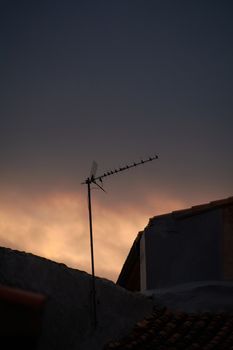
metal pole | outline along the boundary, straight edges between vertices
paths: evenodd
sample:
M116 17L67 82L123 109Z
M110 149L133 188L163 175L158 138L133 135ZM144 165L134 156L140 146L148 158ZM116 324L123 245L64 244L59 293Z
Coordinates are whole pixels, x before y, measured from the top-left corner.
M96 293L95 278L94 261L94 257L93 238L92 221L92 217L91 198L91 181L88 177L86 184L87 182L88 190L88 202L89 216L90 236L90 242L91 256L91 260L92 280L92 289L93 317L93 323L94 329L96 328L97 324L96 302Z
M97 167L97 165L95 162L90 176L81 184L87 184L88 188L88 203L89 215L90 237L91 260L92 278L92 293L93 315L93 325L95 330L97 326L97 318L96 295L95 275L94 266L94 256L93 239L92 220L91 197L91 184L93 183L96 185L105 192L104 188L99 184L95 181L99 180L102 184L104 178L117 173L120 172L124 171L142 164L158 159L157 155L154 156L147 159L142 160L139 162L135 163L135 162L129 165L127 165L118 169L113 170L103 174L103 175L96 177L95 176L96 171Z

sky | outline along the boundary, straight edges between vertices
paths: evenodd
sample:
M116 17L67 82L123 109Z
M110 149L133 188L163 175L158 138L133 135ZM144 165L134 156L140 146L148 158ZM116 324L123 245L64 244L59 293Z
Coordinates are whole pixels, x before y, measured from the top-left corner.
M89 234L86 186L80 184L89 176L93 159L98 163L97 175L156 154L160 157L152 162L108 178L104 182L105 193L93 187L92 197L96 274L115 281L137 233L145 228L150 217L233 195L233 113L233 5L232 1L198 0L114 0L53 0L28 1L4 0L0 2L0 41L1 45L0 70L0 245L29 252L90 272Z

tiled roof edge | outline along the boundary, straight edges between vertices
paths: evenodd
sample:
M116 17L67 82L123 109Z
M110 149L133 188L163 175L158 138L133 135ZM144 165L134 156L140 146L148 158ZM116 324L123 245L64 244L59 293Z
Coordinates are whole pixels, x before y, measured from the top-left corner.
M203 212L211 210L214 210L218 208L223 207L230 205L233 205L233 196L227 198L219 200L208 202L210 203L199 204L201 205L196 205L186 209L176 210L169 213L163 214L150 218L147 227L151 226L155 220L172 215L174 219L179 219L184 217L189 216L197 215Z

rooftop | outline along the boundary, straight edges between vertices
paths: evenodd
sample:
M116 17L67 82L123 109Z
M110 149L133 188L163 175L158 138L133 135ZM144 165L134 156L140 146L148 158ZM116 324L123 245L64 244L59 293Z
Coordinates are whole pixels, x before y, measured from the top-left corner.
M175 219L179 219L185 217L201 214L201 213L212 210L215 210L219 208L222 208L233 205L233 196L220 200L212 201L211 202L193 206L189 208L185 209L178 210L168 213L152 217L149 222L148 226L156 219L170 215Z
M220 313L212 313L208 312L200 313L192 313L190 314L179 311L171 311L165 307L161 308L155 307L153 313L148 317L137 323L135 327L131 333L119 341L110 342L105 346L104 350L108 350L113 349L118 350L129 349L133 350L146 349L166 350L185 349L193 350L198 349L206 350L217 349L233 349L233 314L224 312Z

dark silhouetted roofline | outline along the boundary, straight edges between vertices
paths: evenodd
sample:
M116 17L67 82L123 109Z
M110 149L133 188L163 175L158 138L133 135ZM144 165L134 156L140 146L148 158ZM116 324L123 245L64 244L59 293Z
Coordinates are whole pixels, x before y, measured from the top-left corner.
M203 204L193 206L189 208L180 210L172 211L172 212L156 216L150 218L148 226L152 224L154 220L164 217L168 216L172 216L175 219L182 219L182 218L200 214L207 211L214 210L225 207L231 205L233 205L233 196L225 199L218 200Z

